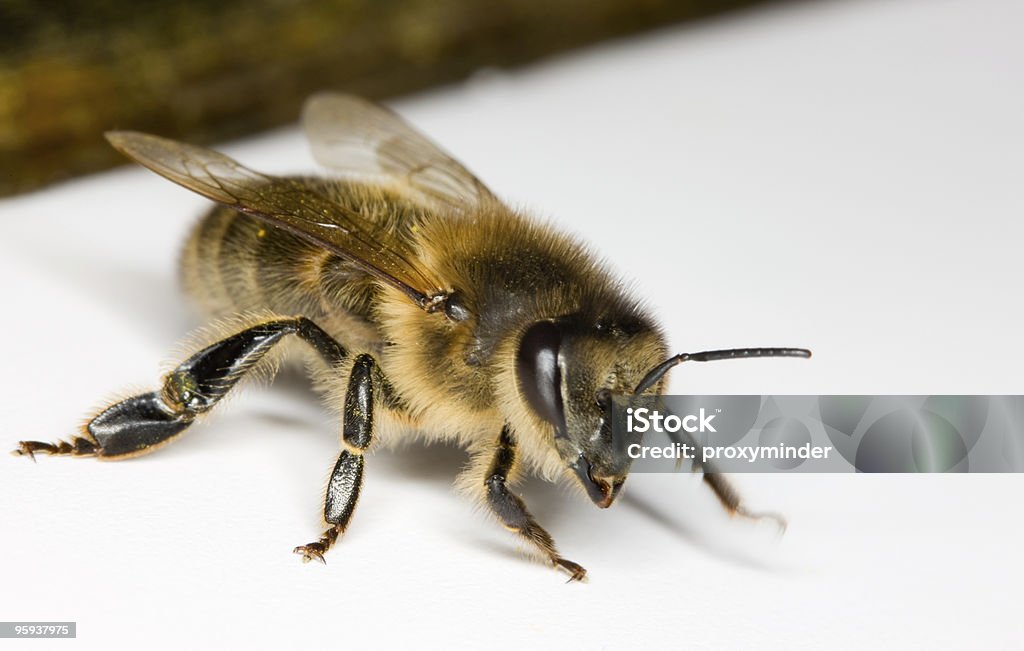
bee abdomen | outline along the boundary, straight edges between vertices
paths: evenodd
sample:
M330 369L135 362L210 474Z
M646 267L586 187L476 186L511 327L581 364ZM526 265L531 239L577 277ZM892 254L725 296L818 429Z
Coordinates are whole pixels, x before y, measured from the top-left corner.
M269 310L281 314L306 316L317 321L328 321L337 317L337 311L365 313L368 309L369 279L356 270L347 269L346 263L332 254L289 233L226 207L216 207L200 219L187 240L181 260L181 277L184 288L208 317L219 317L254 310Z

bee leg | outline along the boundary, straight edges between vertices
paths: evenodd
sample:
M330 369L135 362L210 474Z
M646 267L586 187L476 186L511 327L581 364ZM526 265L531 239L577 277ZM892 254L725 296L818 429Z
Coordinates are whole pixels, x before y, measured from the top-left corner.
M779 529L779 534L784 533L787 527L786 521L781 515L770 512L751 512L743 504L739 493L723 474L710 462L699 463L695 462L694 470L702 470L703 480L711 489L722 505L732 517L736 515L755 520L768 519L774 521ZM668 434L673 442L690 446L694 450L702 450L702 445L696 438L683 431ZM698 457L704 456L699 452Z
M12 451L13 455L28 456L34 460L36 452L52 455L95 456L97 449L96 443L90 439L79 437L71 437L71 441L64 441L60 440L54 443L49 443L37 441L20 441L18 448Z
M329 364L337 364L344 360L346 353L338 343L309 319L298 317L290 319L276 319L259 323L204 348L190 357L165 377L161 390L133 396L112 405L93 418L84 428L84 437L77 437L68 442L45 443L34 441L22 441L13 453L34 457L34 453L80 456L94 455L106 459L126 458L149 452L184 431L200 415L212 409L247 372L253 369L284 336L294 334L313 347Z
M710 471L706 466L703 470L703 480L711 489L730 515L737 515L754 520L768 519L774 521L781 535L786 531L787 523L784 517L779 514L771 512L754 512L749 510L743 505L742 500L737 491L722 473L714 471Z
M507 483L516 459L515 444L506 426L499 437L493 459L485 478L484 483L488 505L504 526L511 531L516 533L539 549L555 567L565 571L569 574L569 581L582 581L586 575L586 570L579 565L560 556L551 535L539 525L528 511L522 499L510 492Z
M356 506L362 484L364 465L364 453L372 442L373 432L375 392L380 386L380 373L375 361L370 355L362 354L355 358L346 392L343 419L343 443L345 448L341 453L331 475L327 488L324 511L324 519L330 526L318 541L295 547L294 553L302 555L303 563L314 559L325 564L323 555L346 529Z

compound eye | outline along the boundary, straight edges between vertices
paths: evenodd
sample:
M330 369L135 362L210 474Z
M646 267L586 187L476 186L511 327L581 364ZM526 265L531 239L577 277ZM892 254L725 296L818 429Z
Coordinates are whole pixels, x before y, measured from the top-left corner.
M558 327L550 321L541 321L529 327L521 340L517 358L517 374L520 390L535 413L555 427L557 436L564 436L567 430L561 391L562 381L558 358L562 335Z

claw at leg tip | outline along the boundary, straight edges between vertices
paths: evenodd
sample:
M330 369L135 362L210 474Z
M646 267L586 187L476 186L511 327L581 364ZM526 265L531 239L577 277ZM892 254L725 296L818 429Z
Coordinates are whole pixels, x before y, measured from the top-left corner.
M302 555L302 563L308 563L314 559L318 561L322 564L326 565L326 561L321 553L315 550L308 549L305 545L294 548L293 553Z
M29 456L33 462L36 462L36 458L33 449L24 441L19 441L19 447L11 451L11 454L15 456Z
M788 522L780 515L770 512L761 513L748 511L742 508L737 508L732 511L731 515L736 515L751 520L756 521L771 520L776 526L778 535L781 536L788 530Z

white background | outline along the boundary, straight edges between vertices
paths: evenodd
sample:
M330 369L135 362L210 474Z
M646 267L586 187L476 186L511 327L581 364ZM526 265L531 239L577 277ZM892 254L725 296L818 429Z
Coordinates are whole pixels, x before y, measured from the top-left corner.
M158 649L219 640L269 648L364 648L368 642L475 647L619 648L646 645L700 648L893 648L1018 647L1024 635L1018 600L1024 565L1020 476L737 476L750 505L786 513L790 532L778 540L770 527L728 519L697 479L634 474L617 506L602 512L570 492L533 480L522 489L529 505L566 554L590 570L590 583L566 586L560 574L522 556L513 537L450 490L463 456L459 449L416 447L373 455L354 525L324 566L302 564L290 549L319 536L322 487L337 452L337 425L298 382L248 392L175 445L125 463L0 456L0 620L77 620L78 640L35 642L33 648L98 648L136 644ZM808 345L814 360L725 362L676 369L675 393L1024 393L1020 295L1024 154L1024 6L1013 1L839 2L781 5L601 46L512 73L484 73L467 83L396 102L393 106L463 160L503 197L584 237L647 297L679 350L758 345ZM125 169L0 203L0 272L3 294L0 444L67 436L88 411L127 386L153 387L169 349L195 325L176 289L175 262L179 243L205 201L141 169ZM300 134L294 127L222 149L259 170L290 173L314 168Z

